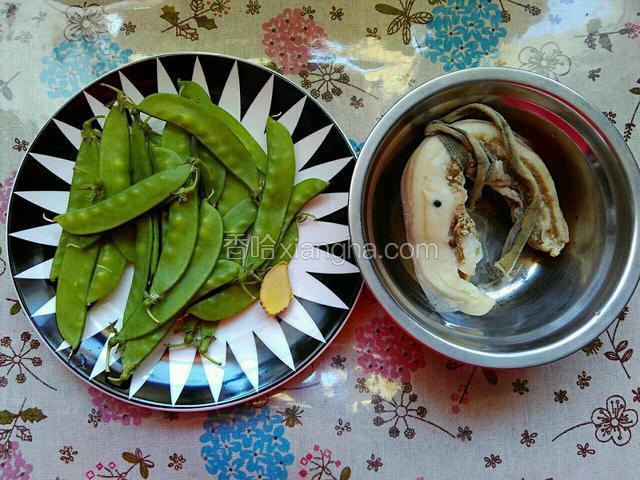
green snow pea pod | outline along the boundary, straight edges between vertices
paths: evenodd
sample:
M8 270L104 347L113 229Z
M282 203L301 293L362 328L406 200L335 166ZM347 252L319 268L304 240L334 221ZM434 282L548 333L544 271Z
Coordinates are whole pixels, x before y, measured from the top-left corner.
M134 272L123 316L123 322L127 321L135 309L142 303L147 287L150 276L150 268L152 250L154 246L153 227L153 216L147 215L136 219L134 224L136 233L135 245L136 255ZM139 182L153 174L149 148L147 142L151 130L138 117L134 117L134 121L131 130L131 148L133 172L133 178L135 182Z
M235 283L219 292L191 306L188 310L189 313L205 321L218 321L236 314L248 307L258 298L260 287L258 284L248 284L243 287L240 283Z
M249 198L245 198L239 202L233 207L223 216L224 232L226 234L243 234L255 221L258 209L253 201Z
M106 197L110 197L130 186L130 149L129 126L127 115L124 106L124 96L119 92L117 99L107 116L103 127L100 154L100 177L104 183Z
M245 185L240 182L237 178L231 175L227 175L221 196L218 202L218 209L221 215L225 215L231 208L241 201L247 198L251 198L248 190Z
M183 129L171 123L166 123L162 135L162 147L174 151L183 161L187 161L191 155L191 135Z
M127 341L122 350L121 361L123 366L122 371L119 377L108 377L108 380L115 385L119 385L128 380L133 372L142 362L156 347L163 340L167 334L175 326L175 321L169 321L154 330L148 334L139 338Z
M162 218L168 218L168 213L166 209L162 209L160 212L156 212L151 215L151 219L150 228L151 228L150 265L149 270L151 277L155 274L157 268L160 251L160 247L162 239L161 233ZM152 150L155 147L161 147L162 136L153 131L149 128L145 129L148 139L148 147L147 149L149 161L149 168L151 172L161 170L157 168L155 156ZM145 294L147 285L145 284L144 292ZM177 162L175 166L180 165ZM164 171L166 168L162 168Z
M68 248L64 256L56 290L56 323L61 336L71 345L73 352L77 349L80 343L86 319L87 309L87 296L99 251L99 244L94 244L84 249Z
M280 263L289 263L294 256L299 239L299 235L297 223L293 222L287 229L280 240L276 248L274 258L269 263L266 269L267 271L271 268Z
M240 272L240 268L239 264L233 261L221 258L217 262L212 273L206 281L194 296L195 299L198 299L218 288L231 282L237 278Z
M152 131L149 126L140 120L139 116L135 115L131 129L131 137L130 141L132 176L134 183L137 183L153 174L153 166L151 160L150 151L151 139L153 135L159 135Z
M184 201L180 200L172 203L169 208L169 222L165 242L163 243L153 280L149 293L152 298L157 299L166 293L178 280L184 273L188 266L195 246L198 233L198 222L199 200L197 193L193 190Z
M74 241L72 245L74 247L82 249L86 248L92 245L101 238L101 234L95 234L91 235L74 235Z
M54 220L60 224L62 228L72 233L83 235L97 233L115 228L139 216L155 207L166 199L187 181L192 172L192 166L188 164L168 170L159 172L104 200L88 207L56 216Z
M165 121L173 123L192 134L207 148L236 176L256 195L259 189L258 171L241 142L237 139L228 126L217 118L205 107L201 103L192 101L179 96L171 94L157 93L147 97L138 105L138 109L147 114Z
M151 216L144 216L136 220L136 251L137 257L133 276L123 316L123 322L126 323L131 316L143 301L150 277L152 257L153 240L153 220Z
M299 212L303 206L320 193L326 189L329 184L323 180L315 178L309 178L295 185L292 191L291 196L283 224L283 230L289 227L294 218Z
M60 237L59 242L54 255L49 277L50 281L54 281L58 278L64 255L65 251L67 247L69 238L69 233L63 230Z
M203 202L200 212L198 231L198 239L189 265L185 273L175 285L166 294L162 302L156 305L152 305L147 309L143 304L133 314L114 338L120 343L142 336L158 328L159 324L165 323L184 308L197 292L211 274L218 258L222 243L223 230L221 218L215 208Z
M161 243L165 241L161 236L161 222L162 220L159 213L156 212L151 215L152 219L152 240L150 272L151 276L155 275L158 265L160 255L161 247Z
M162 246L166 242L166 238L168 229L169 219L169 213L167 209L163 209L160 213L159 225L161 242L160 243Z
M162 135L150 129L146 123L145 122L145 126L148 127L149 131L147 134L148 139L149 147L155 146L157 147L161 147L162 145Z
M217 118L226 125L245 148L254 162L260 172L266 173L267 165L267 156L262 148L243 125L241 122L219 106L212 103L208 95L200 85L192 81L179 81L180 91L180 95L186 98L199 102L209 111L211 115Z
M163 238L162 247L157 264L149 294L152 300L156 300L160 297L175 284L185 271L188 265L195 246L198 233L198 222L199 200L196 189L170 205L166 235ZM183 163L182 159L172 150L154 147L152 150L156 159L158 168L169 168L177 163Z
M81 149L78 153L74 167L68 203L66 211L73 211L91 204L103 191L103 182L98 178L99 164L99 143L100 131L91 128L93 119L83 123ZM57 280L70 235L67 231L63 231L55 253L50 274L50 280ZM82 237L75 237L73 241L77 243ZM77 247L83 248L90 245L79 246ZM100 238L96 235L94 241Z
M204 146L200 145L195 156L197 156L203 164L202 173L205 195L210 203L215 206L219 200L222 194L224 188L226 176L226 169Z
M185 164L185 161L174 151L167 148L152 146L151 151L153 156L154 170L157 172L170 169Z
M179 95L192 100L197 101L206 102L210 102L210 98L209 96L201 85L193 81L183 80L178 80L179 91ZM225 110L225 113L235 119L234 117L229 114Z
M87 309L87 294L97 258L99 249L98 245L94 244L85 249L75 248L67 244L73 244L77 237L69 234L67 243L60 267L56 295L56 324L62 338L68 342L75 351L79 346L85 325ZM91 129L90 122L85 122L82 133L82 140L78 153L71 186L93 185L98 177L99 145L97 139L99 134ZM89 192L80 189L69 196L73 199L72 207L80 209L91 204L94 196Z
M272 258L274 250L281 233L285 216L293 187L295 172L295 159L293 143L287 127L270 118L267 121L267 134L268 156L267 172L256 219L249 241L249 246L246 253L244 267L245 274L252 272L265 261L265 257Z
M100 153L100 176L104 183L106 199L129 187L131 183L130 172L130 147L129 126L123 92L118 92L116 102L106 117L103 129ZM122 229L115 230L111 235L110 240L103 243L100 249L109 249L105 252L103 260L109 259L113 266L120 265L126 258L131 259L135 254L135 238L131 232L121 230L128 228L123 225ZM92 293L101 296L104 292L97 290L99 284L103 288L117 284L123 269L101 269L94 271L94 275L99 273L101 278L97 280ZM118 250L111 247L110 242L115 242L118 246Z
M111 239L117 248L120 254L130 262L135 262L136 258L135 241L136 233L134 224L126 224L114 230L111 234Z
M126 259L112 242L107 241L101 246L97 261L87 296L87 304L91 304L98 300L105 298L116 286L124 270L126 263Z

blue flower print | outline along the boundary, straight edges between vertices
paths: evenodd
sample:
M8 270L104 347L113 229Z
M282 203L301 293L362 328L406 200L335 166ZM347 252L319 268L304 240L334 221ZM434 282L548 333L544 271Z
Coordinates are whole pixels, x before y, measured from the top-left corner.
M358 157L364 145L364 141L358 143L355 139L350 138L348 141Z
M123 49L107 35L103 35L94 43L75 40L71 41L66 40L53 49L50 55L44 57L42 61L45 66L40 75L40 81L48 86L47 95L52 98L68 97L74 94L96 78L124 64L128 63L133 52L129 49Z
M445 71L468 68L478 66L489 58L494 58L499 51L499 41L507 36L507 30L502 27L503 21L501 10L497 3L489 0L449 0L447 4L438 6L433 9L433 21L425 27L426 31L424 39L425 46L422 52L423 56L433 63L441 63Z
M286 465L292 464L294 458L293 454L283 454L277 451L270 454L270 462L266 463L267 471L267 475L265 478L281 479L286 478L286 470L284 478L282 475L283 470Z
M203 425L205 432L200 436L201 454L206 463L206 471L216 478L222 480L263 480L267 479L284 480L288 478L286 467L293 463L294 455L289 453L290 443L285 437L286 432L282 423L283 417L279 415L271 415L270 408L266 406L259 410L248 408L227 414L210 413Z

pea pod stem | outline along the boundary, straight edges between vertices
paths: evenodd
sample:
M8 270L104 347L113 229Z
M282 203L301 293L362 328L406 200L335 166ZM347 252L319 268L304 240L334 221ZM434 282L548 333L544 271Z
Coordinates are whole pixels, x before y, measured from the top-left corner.
M114 102L121 110L126 108L133 111L137 111L136 105L131 98L126 95L123 91L111 85L104 83L100 83L100 86L107 88L113 91L117 94L117 98ZM97 116L93 118L99 118Z
M218 366L222 366L223 365L222 362L219 361L214 359L205 352L203 352L199 351L200 355L212 363Z

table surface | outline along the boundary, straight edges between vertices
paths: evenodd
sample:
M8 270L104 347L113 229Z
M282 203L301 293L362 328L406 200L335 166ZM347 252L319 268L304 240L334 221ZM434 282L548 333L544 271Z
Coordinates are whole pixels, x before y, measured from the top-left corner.
M458 364L431 352L403 334L365 290L345 328L321 358L278 393L257 404L216 413L174 414L136 408L105 396L63 368L38 338L26 316L18 309L4 250L0 258L2 313L0 323L0 476L4 479L178 479L182 478L437 479L602 479L625 478L640 470L640 428L637 424L640 401L640 355L632 353L640 346L638 294L604 334L587 347L554 364L529 369L496 371ZM99 75L122 64L157 53L187 51L218 52L243 57L281 71L320 100L359 148L377 119L398 98L413 87L450 70L485 65L499 65L535 71L559 80L580 92L597 105L624 136L636 156L640 158L640 2L636 0L395 0L366 1L184 0L102 2L98 4L26 0L10 2L0 1L0 206L4 225L9 194L15 172L36 132L68 97ZM306 61L319 63L325 74L309 81Z

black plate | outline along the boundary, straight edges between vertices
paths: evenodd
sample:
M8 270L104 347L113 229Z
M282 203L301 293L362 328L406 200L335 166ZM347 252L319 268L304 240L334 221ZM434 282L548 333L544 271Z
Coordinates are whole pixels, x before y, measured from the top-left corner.
M239 59L209 54L172 54L139 61L107 74L70 99L41 130L18 171L8 213L8 248L11 270L20 301L39 333L60 359L82 378L116 397L147 406L166 409L210 409L248 400L283 383L319 355L343 325L363 283L353 263L345 262L349 251L346 204L354 163L354 154L347 140L324 109L296 85L274 72ZM176 91L178 79L193 79L208 88L212 100L239 117L261 143L267 114L279 118L292 130L298 166L297 181L308 176L324 176L332 179L328 191L306 208L317 216L316 220L307 220L299 226L307 252L291 263L291 275L295 298L288 310L276 320L266 317L259 308L249 309L220 326L218 339L209 353L226 362L223 368L215 367L190 348L168 350L160 348L142 365L131 389L128 383L119 388L105 382L103 345L108 337L107 324L118 320L128 288L124 279L109 298L93 306L81 346L70 358L55 325L55 284L47 279L60 228L46 220L66 209L66 195L79 140L79 129L85 119L105 111L104 105L114 99L114 93L99 84L106 83L122 89L135 100L158 91ZM117 360L110 368L117 372L122 367Z

